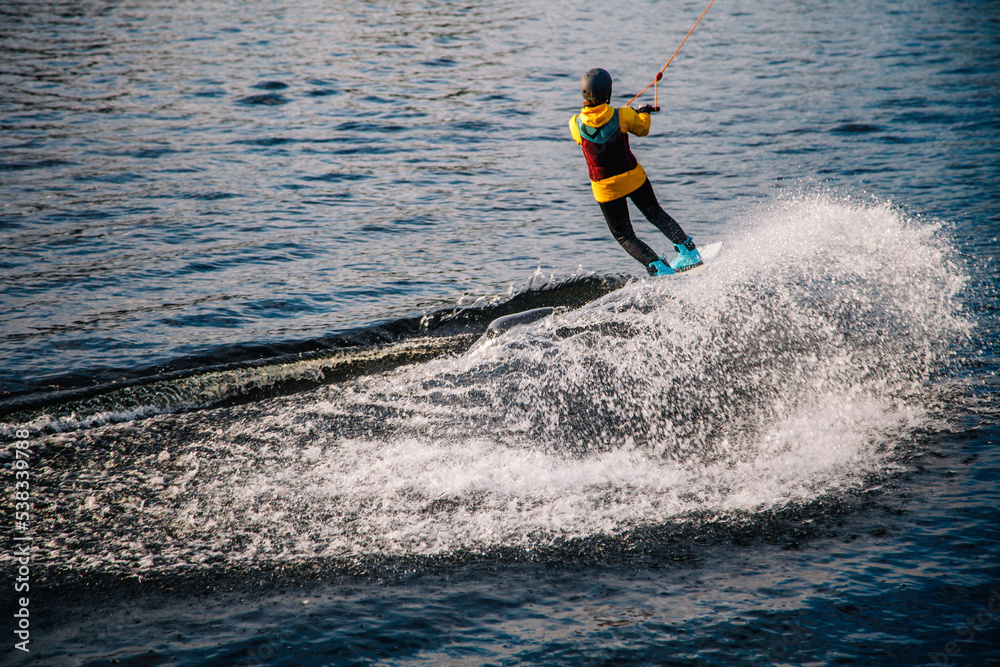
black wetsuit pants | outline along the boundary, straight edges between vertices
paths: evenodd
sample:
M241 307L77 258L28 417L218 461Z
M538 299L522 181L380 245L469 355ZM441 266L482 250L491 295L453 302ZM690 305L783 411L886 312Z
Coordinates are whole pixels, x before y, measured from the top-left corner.
M626 196L607 202L599 203L609 228L614 237L625 250L648 269L649 264L660 258L646 243L636 237L630 218L627 202L629 197L647 219L675 244L682 244L688 237L677 222L661 208L657 200L648 178L638 189Z

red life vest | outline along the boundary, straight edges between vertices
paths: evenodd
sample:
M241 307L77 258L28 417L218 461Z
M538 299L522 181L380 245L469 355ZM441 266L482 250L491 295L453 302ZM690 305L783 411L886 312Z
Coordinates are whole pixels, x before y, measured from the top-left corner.
M588 166L589 177L591 181L600 181L629 171L638 167L638 161L630 150L627 133L623 133L620 128L618 110L616 107L610 120L600 127L595 128L585 124L581 117L577 116L577 126L582 140L582 147Z

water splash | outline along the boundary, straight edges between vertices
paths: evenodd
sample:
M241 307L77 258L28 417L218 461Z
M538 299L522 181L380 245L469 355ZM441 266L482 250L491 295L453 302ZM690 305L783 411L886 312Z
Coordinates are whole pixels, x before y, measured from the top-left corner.
M888 204L815 196L776 202L757 212L728 240L723 256L703 269L677 278L638 280L583 307L558 309L543 320L513 328L466 352L277 399L52 436L47 443L51 504L44 514L52 558L77 568L136 571L298 561L466 553L505 547L528 550L569 538L610 535L706 513L759 512L857 488L871 475L897 469L894 451L925 419L933 377L945 367L971 326L958 301L967 278L950 257L939 226L909 217Z
M824 198L779 203L759 214L756 223L728 241L725 255L701 271L666 280L638 281L583 308L565 312L480 345L460 360L422 368L418 374L399 377L362 400L423 408L460 406L432 436L437 439L460 437L463 432L491 432L507 446L520 445L566 456L637 446L664 458L701 460L746 453L730 444L732 438L753 439L776 421L842 397L850 404L863 397L894 405L922 387L931 373L949 358L955 339L969 330L957 300L966 279L947 258L934 226L915 222L888 205L859 206Z

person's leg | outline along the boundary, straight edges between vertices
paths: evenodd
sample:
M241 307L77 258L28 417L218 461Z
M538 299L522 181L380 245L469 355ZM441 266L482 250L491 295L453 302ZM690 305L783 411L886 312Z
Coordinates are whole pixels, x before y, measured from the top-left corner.
M666 213L658 203L648 178L644 184L629 196L649 221L672 241L678 256L668 264L675 271L683 271L701 265L703 261L693 241L670 215Z
M657 200L649 179L629 196L645 217L676 245L684 244L689 238L678 223L662 209Z
M611 232L620 245L634 258L649 270L649 265L660 257L646 244L636 237L630 218L626 196L621 198L608 202L599 202L600 207Z

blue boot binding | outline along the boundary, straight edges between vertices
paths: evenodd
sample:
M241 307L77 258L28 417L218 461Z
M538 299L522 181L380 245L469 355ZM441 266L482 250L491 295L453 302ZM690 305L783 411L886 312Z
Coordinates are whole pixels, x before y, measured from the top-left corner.
M651 276L671 275L675 273L674 269L661 259L659 259L649 264L648 269Z
M699 266L704 262L691 237L689 237L681 244L675 244L675 249L678 255L669 265L673 272L682 272Z

